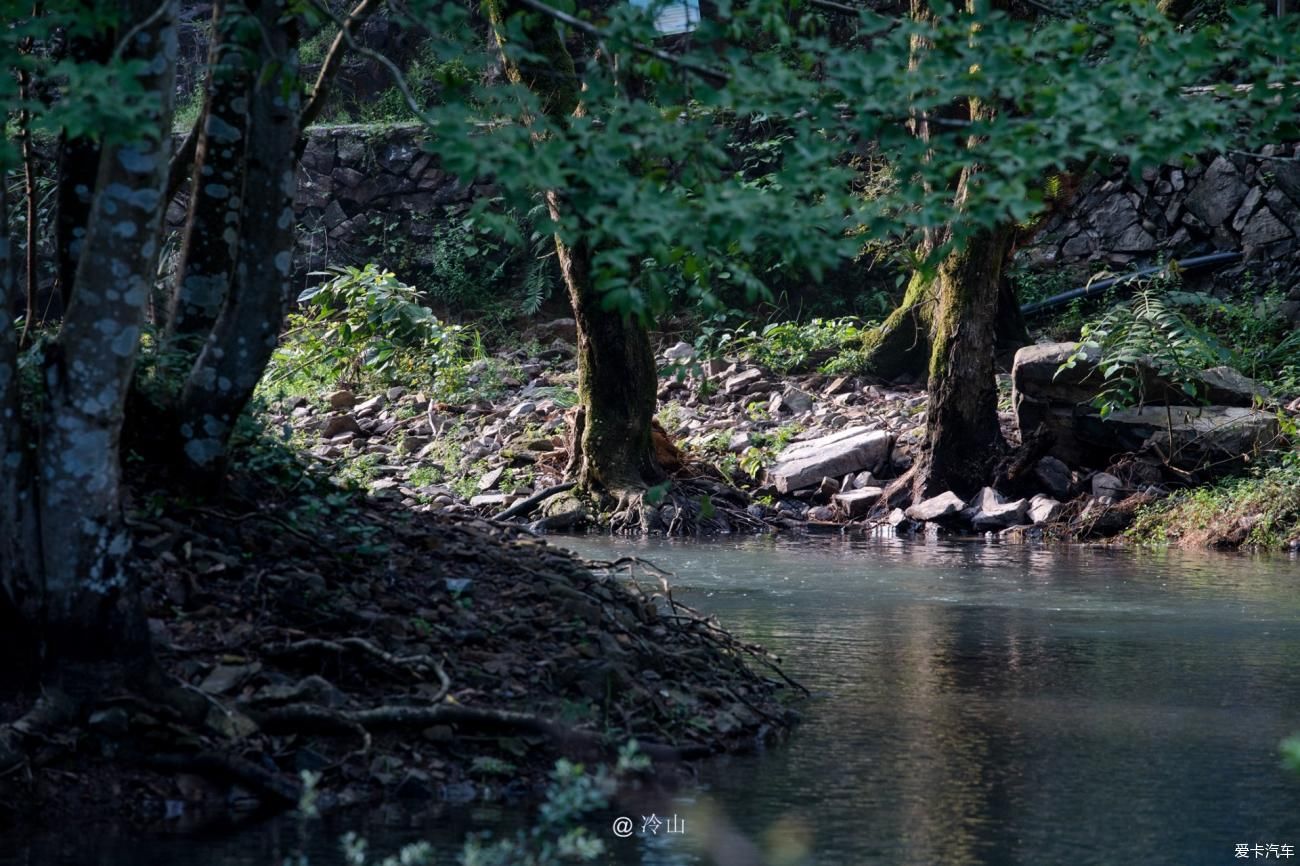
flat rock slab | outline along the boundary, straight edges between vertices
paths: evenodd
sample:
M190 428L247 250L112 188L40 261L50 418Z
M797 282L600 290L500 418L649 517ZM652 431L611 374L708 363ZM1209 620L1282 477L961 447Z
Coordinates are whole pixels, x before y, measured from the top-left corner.
M915 504L907 509L905 513L907 518L919 521L931 521L953 516L961 513L966 507L965 501L953 492L949 491Z
M823 477L839 478L846 474L871 469L887 459L893 444L893 436L889 432L861 427L850 427L833 434L793 445L777 456L775 465L767 472L767 481L783 494L819 483Z
M851 518L856 518L865 514L880 501L883 491L882 487L866 487L832 495L832 502L844 513Z

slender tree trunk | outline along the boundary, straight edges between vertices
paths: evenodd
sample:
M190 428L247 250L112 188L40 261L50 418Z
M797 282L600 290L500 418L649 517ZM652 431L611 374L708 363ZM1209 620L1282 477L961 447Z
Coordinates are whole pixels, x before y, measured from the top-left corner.
M40 545L36 522L29 429L22 411L17 355L18 341L10 311L17 294L15 247L9 229L6 177L0 172L0 653L6 658L14 658L40 618L41 594L38 580Z
M39 451L41 553L45 595L44 626L47 651L59 675L75 669L83 672L57 685L73 694L105 685L84 672L112 659L127 660L147 657L148 635L131 576L123 565L130 541L121 523L119 442L125 398L137 355L144 312L156 269L165 203L162 196L170 142L164 134L157 139L105 145L76 279L77 289L55 346L47 356L44 371L46 394ZM126 25L140 22L124 49L124 57L146 62L139 79L144 90L158 95L159 108L152 128L170 130L176 51L175 0L160 8L151 0L127 0Z
M295 231L293 200L296 187L294 149L299 133L300 95L296 39L284 0L262 0L249 5L260 31L254 43L256 81L249 100L243 211L234 275L225 304L186 381L180 400L179 425L183 453L193 469L205 473L219 472L233 427L249 401L276 346L288 304Z
M186 224L183 231L177 281L166 325L166 349L179 355L182 370L189 370L220 315L228 294L235 267L244 207L246 146L251 74L244 56L244 47L231 40L231 30L238 27L243 16L225 14L225 2L216 2L213 9L213 36L209 60L209 88L197 143Z
M664 476L655 458L652 440L652 422L657 400L657 381L653 349L643 321L602 309L600 288L593 279L591 267L593 251L582 241L570 244L556 236L557 253L573 310L578 332L579 404L575 418L570 463L581 489L627 500ZM541 59L534 65L519 67L507 58L507 72L513 81L524 84L539 97L545 114L562 122L580 110L581 86L571 57L553 21L514 6L506 0L488 6L498 41L505 48L505 20L512 14L523 15L523 32L531 51ZM563 192L552 190L545 195L552 218L558 221L563 212Z
M89 136L69 137L60 137L58 152L55 234L55 279L60 313L69 307L75 287L75 279L89 220L91 201L98 175L101 153L99 141ZM105 31L89 35L76 35L69 40L69 53L73 61L80 63L107 63L114 47L113 33ZM80 6L89 21L95 13L93 0L84 0Z
M38 197L35 166L36 158L30 127L30 113L25 107L19 114L19 133L23 166L26 211L25 264L24 268L26 293L24 322L21 343L26 343L37 316L37 296L39 288L39 266L38 249L39 230ZM21 100L26 101L32 97L32 81L29 73L21 71L18 76ZM27 53L31 51L31 39L25 41Z

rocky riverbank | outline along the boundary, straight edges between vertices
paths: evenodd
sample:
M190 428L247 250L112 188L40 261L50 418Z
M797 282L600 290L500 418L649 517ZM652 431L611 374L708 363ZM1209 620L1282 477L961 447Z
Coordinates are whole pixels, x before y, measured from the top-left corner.
M713 532L778 531L1003 533L1018 538L1048 536L1086 539L1113 536L1128 526L1142 507L1243 465L1282 445L1281 411L1254 382L1223 368L1204 373L1206 405L1170 405L1175 386L1151 372L1146 386L1154 405L1102 416L1087 403L1099 385L1086 355L1065 375L1056 375L1075 347L1071 344L1032 345L1019 353L1013 375L1000 377L1002 427L1013 450L1002 461L995 484L966 499L951 492L924 502L909 502L900 480L912 465L925 432L926 394L921 390L884 387L865 376L775 373L741 357L700 358L688 342L668 342L662 348L656 439L657 457L693 506L678 499L651 509L651 530L672 532L682 509L692 508L691 526ZM468 386L492 384L494 396L455 403L435 401L414 385L368 390L343 385L321 393L280 396L271 416L333 474L416 511L506 516L541 532L602 527L607 519L564 488L569 410L577 398L572 321L560 319L535 328L519 342L529 349L504 349L469 365Z

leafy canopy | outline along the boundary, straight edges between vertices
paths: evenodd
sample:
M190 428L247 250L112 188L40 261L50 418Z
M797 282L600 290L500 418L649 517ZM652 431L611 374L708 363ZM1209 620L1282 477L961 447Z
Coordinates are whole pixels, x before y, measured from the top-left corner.
M707 298L730 286L758 297L765 269L798 266L816 276L872 239L914 240L919 229L951 225L951 248L985 226L1028 219L1041 210L1043 178L1097 157L1125 159L1134 169L1200 152L1286 138L1295 134L1297 16L1275 20L1256 7L1230 10L1222 24L1182 30L1141 1L1106 4L1072 18L1030 22L982 7L971 15L951 9L929 21L897 20L863 11L855 44L832 45L822 19L798 1L758 0L737 8L724 0L695 33L675 64L637 49L654 43L653 12L617 3L595 25L599 34L579 61L583 109L571 118L547 118L538 95L521 86L479 83L494 60L460 8L422 1L408 7L436 35L436 49L472 70L438 111L433 146L451 169L465 176L491 174L507 202L520 208L540 190L558 190L563 208L551 227L568 242L585 241L594 251L595 276L609 307L639 315L653 314L682 285ZM546 59L531 53L521 22L528 11L506 21L506 51L514 63L546 80ZM736 140L760 123L773 133L774 151L758 172L736 159ZM881 154L896 180L869 196L858 195L854 156ZM980 166L960 206L954 205L953 185L964 169ZM970 98L998 109L972 122L960 108ZM929 120L929 139L914 135L914 120ZM490 205L480 204L479 219L490 220Z

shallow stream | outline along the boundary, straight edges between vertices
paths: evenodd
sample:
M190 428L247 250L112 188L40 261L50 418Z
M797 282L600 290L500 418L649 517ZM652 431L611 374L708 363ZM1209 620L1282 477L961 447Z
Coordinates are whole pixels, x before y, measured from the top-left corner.
M712 763L698 782L655 806L658 817L684 820L684 833L641 833L644 805L622 804L590 828L611 843L610 865L673 866L936 864L1115 866L1131 863L1212 866L1300 853L1300 777L1281 769L1277 743L1300 728L1300 564L1295 559L986 544L751 540L703 543L559 539L589 557L638 554L676 573L674 596L785 656L788 670L817 695L801 707L805 721L787 745ZM230 832L217 828L198 838L119 834L45 836L0 849L0 864L100 863L115 866L278 866L297 838L294 822L283 820ZM333 820L315 833L310 859L313 866L342 863L333 839L345 829L359 829L384 853L413 838L431 838L451 863L465 830L509 826L520 818L507 808L459 808L413 819L393 811ZM632 837L617 841L610 826L621 812L634 820ZM715 860L704 850L712 846L736 856L747 848L764 859ZM1252 846L1250 858L1236 857L1238 845Z

